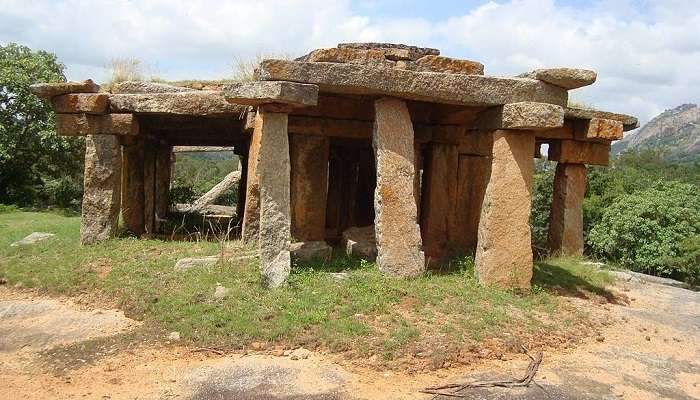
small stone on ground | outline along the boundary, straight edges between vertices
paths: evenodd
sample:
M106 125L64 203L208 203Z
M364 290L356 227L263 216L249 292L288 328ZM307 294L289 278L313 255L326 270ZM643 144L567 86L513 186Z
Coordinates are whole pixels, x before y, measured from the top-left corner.
M24 238L11 244L10 246L15 247L27 245L31 245L43 242L56 235L52 233L37 232L33 232Z

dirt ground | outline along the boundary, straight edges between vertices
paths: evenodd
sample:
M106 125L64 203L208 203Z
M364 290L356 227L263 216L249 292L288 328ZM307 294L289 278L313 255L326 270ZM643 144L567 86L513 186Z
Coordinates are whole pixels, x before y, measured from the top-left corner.
M140 329L139 323L126 318L120 311L90 309L66 299L50 299L0 286L0 399L182 399L193 400L216 399L430 399L434 396L419 393L420 389L436 384L505 377L520 377L529 362L524 354L504 360L480 361L476 364L415 374L361 368L331 355L297 352L274 355L253 353L226 355L165 342L133 343L130 332ZM630 305L580 303L595 313L602 313L617 322L604 328L601 335L570 349L547 351L535 379L540 384L520 389L497 389L463 392L466 398L497 399L700 399L700 293L656 284L624 283L616 287L630 298Z

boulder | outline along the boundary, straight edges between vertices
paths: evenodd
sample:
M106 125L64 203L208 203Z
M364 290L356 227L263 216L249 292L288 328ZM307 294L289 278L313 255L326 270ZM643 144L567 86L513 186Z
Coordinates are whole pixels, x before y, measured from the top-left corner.
M55 234L51 233L37 232L33 232L22 239L11 244L10 246L13 247L32 245L39 243L44 242L55 236Z
M345 250L347 254L356 257L370 261L375 261L377 254L374 224L369 226L361 227L352 227L345 230L342 234L342 246Z
M309 242L297 242L290 245L291 258L300 261L304 261L319 260L325 262L329 262L332 257L332 247L323 241L313 241Z
M30 92L39 97L45 98L49 98L70 93L97 93L100 89L99 85L96 84L90 79L80 82L71 82L49 83L41 83L30 85Z

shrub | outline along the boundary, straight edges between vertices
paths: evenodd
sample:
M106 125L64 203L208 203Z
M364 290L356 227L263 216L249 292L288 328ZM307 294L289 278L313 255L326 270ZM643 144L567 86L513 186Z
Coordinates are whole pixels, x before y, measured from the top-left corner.
M618 263L623 267L656 275L682 278L687 274L683 270L683 263L677 260L685 260L694 250L683 247L682 242L700 233L700 190L695 185L673 182L669 183L659 183L649 188L619 196L603 212L600 222L595 225L591 231L588 240L592 252L596 255Z

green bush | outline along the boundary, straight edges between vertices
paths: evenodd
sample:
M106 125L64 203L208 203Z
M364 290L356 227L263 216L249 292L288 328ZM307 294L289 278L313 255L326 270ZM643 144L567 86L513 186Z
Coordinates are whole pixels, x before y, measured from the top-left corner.
M645 189L617 197L603 212L599 223L594 226L589 235L588 242L594 255L618 263L623 267L655 275L666 276L683 279L687 273L679 259L685 260L693 250L685 248L681 243L700 233L700 189L694 185L675 182L657 184Z

